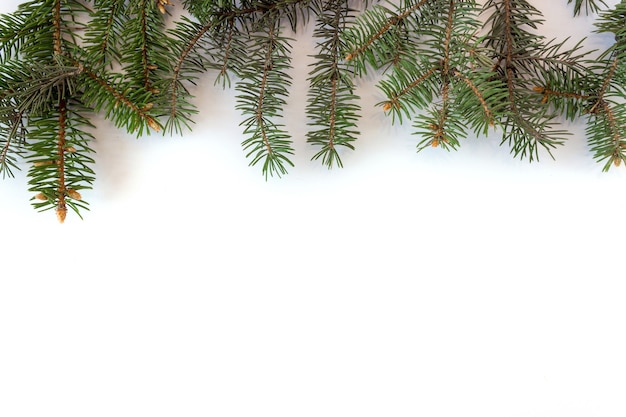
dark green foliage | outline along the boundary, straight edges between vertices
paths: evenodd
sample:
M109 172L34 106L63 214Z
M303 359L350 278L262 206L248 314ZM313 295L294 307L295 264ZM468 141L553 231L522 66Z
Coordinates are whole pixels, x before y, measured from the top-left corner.
M69 55L76 48L77 42L75 32L81 28L78 17L87 11L83 4L75 1L48 0L25 3L12 15L3 16L0 25L0 37L3 41L1 52L3 56L1 104L3 118L0 123L6 135L1 138L5 152L0 166L7 170L11 167L16 167L15 156L25 156L33 163L29 172L30 191L36 192L34 207L42 209L55 208L60 221L64 221L68 206L73 209L86 208L78 190L90 188L94 179L91 167L93 161L88 143L91 136L85 129L90 123L81 114L84 108L76 98L80 96L81 85L79 81L81 69Z
M612 165L619 166L626 161L626 104L624 100L626 96L626 25L626 2L622 1L614 9L601 13L597 23L598 31L614 34L616 41L614 45L602 54L598 60L590 63L590 68L593 72L592 76L587 77L585 87L588 92L586 112L589 116L587 135L595 159L604 163L603 170L607 171Z
M354 93L353 74L345 63L343 53L345 46L341 38L341 33L351 19L354 13L347 0L327 0L316 12L318 20L314 36L317 41L318 48L309 80L310 84L307 112L311 120L312 129L307 135L307 142L320 148L312 159L317 159L321 158L323 163L330 168L334 166L343 166L340 156L339 147L354 149L353 143L358 135L356 130L358 118L359 107L357 102L358 98Z
M121 63L122 54L121 49L125 25L128 21L129 16L127 12L125 0L95 0L89 17L90 21L84 36L85 47L84 52L88 57L90 62L101 64L107 64L112 65Z
M369 10L352 30L347 32L350 48L346 53L358 73L363 73L370 65L376 69L390 67L387 75L379 85L387 99L380 105L397 120L416 117L415 126L421 138L418 144L419 151L428 146L457 149L460 139L467 137L467 129L484 134L495 124L497 115L502 113L506 99L506 92L481 50L480 41L476 36L482 24L478 19L480 9L475 1L461 0L435 0L427 2L423 1L401 2L402 6L396 8L376 6Z
M288 95L288 88L291 84L290 77L285 71L290 68L290 46L287 39L282 36L277 12L272 12L262 18L268 20L268 24L260 26L259 30L250 35L252 41L247 52L246 63L239 66L237 70L241 80L236 84L238 102L237 107L245 117L243 122L245 139L242 143L252 166L261 162L264 175L282 175L287 173L287 165L293 165L287 156L293 154L290 136L276 120L281 117L282 109L286 103L285 99Z
M68 207L77 212L88 207L79 190L90 189L94 179L92 151L90 145L92 138L89 115L95 111L101 111L118 126L141 135L151 130L160 130L160 123L150 112L159 96L153 86L155 69L170 58L168 44L162 40L163 18L157 2L145 0L141 2L95 1L91 5L75 0L42 0L23 3L15 13L4 15L0 18L0 55L2 60L0 70L0 133L0 169L4 175L12 175L11 168L17 168L17 158L25 157L31 164L28 174L30 191L34 192L33 205L40 210L55 209L60 221L64 221Z
M89 189L95 179L94 173L91 167L94 162L90 154L94 151L88 146L93 137L87 130L90 126L89 122L80 112L84 110L80 104L66 99L60 99L58 108L48 112L40 117L33 117L29 120L30 134L39 140L29 142L27 147L31 166L29 173L29 191L37 193L33 198L35 208L42 210L55 209L60 220L63 221L68 207L72 209L80 216L80 209L87 209L87 203L82 201L81 190Z
M606 3L602 0L568 0L568 4L574 2L574 15L579 15L584 7L585 13L592 13L600 11L602 6L607 7Z
M554 107L547 106L543 96L544 88L553 91L572 91L571 84L584 75L585 69L581 63L584 54L579 53L579 47L565 48L565 41L546 41L544 37L535 32L543 21L541 12L524 0L490 0L486 3L485 11L488 15L487 23L490 27L486 44L493 52L494 66L502 83L507 91L508 111L502 115L500 121L503 127L503 143L508 143L514 155L528 158L532 160L539 158L539 152L541 148L549 153L557 146L563 144L569 133L557 128L559 121L559 114Z
M540 11L525 0L486 0L482 6L475 0L405 0L383 1L333 0L37 0L25 2L13 13L0 16L0 173L11 177L22 161L29 163L29 190L34 193L33 204L39 210L55 209L61 221L69 208L79 213L88 206L80 193L94 183L91 114L99 112L120 128L139 136L155 131L182 134L192 127L197 112L191 91L208 71L225 89L233 85L237 92L237 107L243 115L243 148L252 165L259 165L264 177L284 175L292 164L293 140L281 120L291 85L292 46L287 34L313 24L316 49L310 69L307 114L310 128L305 139L315 150L314 159L329 167L342 167L341 151L356 149L360 108L354 79L372 73L382 77L378 87L384 98L379 104L394 122L412 121L419 151L430 146L456 150L467 135L499 132L514 155L532 160L564 143L569 134L560 127L564 119L586 119L590 150L605 170L626 161L626 90L626 0L608 9L603 0L568 0L575 14L598 12L597 31L614 34L615 43L595 59L583 51L582 41L548 40L536 33L544 22ZM169 16L173 6L180 8L176 21Z

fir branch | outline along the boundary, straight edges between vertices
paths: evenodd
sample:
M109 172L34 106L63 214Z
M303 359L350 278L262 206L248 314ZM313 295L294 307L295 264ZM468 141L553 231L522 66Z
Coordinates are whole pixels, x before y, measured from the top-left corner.
M169 45L169 39L164 35L165 29L165 22L159 6L163 7L161 2L153 0L131 0L127 6L128 19L122 32L123 40L121 61L127 80L132 82L136 87L155 94L159 93L158 89L154 88L154 84L158 79L155 71L160 67L165 67L176 58L172 55Z
M0 120L0 172L3 178L10 177L15 177L12 169L18 169L17 159L22 157L24 153L23 149L26 132L24 124L24 112L15 109L11 106L5 107L2 105Z
M577 80L584 71L577 61L583 55L574 55L578 52L579 46L563 51L565 41L559 43L545 42L544 37L530 32L527 28L536 29L541 23L542 14L525 0L489 0L484 9L489 15L486 21L491 25L486 44L493 49L496 69L507 91L508 110L500 120L504 129L502 143L509 143L513 154L532 161L539 158L539 148L544 149L551 157L554 148L564 143L567 132L555 129L558 114L542 102L543 97L536 93L536 86L549 87L553 90L567 91L570 87L569 80ZM547 80L546 73L555 76Z
M53 29L53 51L55 56L60 56L62 53L61 23L61 0L55 0L53 6L53 15L52 19Z
M580 15L584 5L585 14L595 13L601 10L601 6L608 7L604 0L568 0L568 5L575 1L574 8L574 15Z
M124 27L128 20L125 5L126 0L95 0L94 7L89 16L89 23L84 38L84 49L91 62L98 64L108 63L111 65L120 63L122 55L120 49L122 43Z
M80 190L91 188L94 178L94 173L90 166L95 162L89 155L92 151L87 143L94 137L85 131L92 126L79 112L82 106L70 99L65 98L61 94L56 110L45 114L31 117L32 135L38 139L28 144L28 149L30 154L28 158L32 163L29 173L29 191L36 193L32 200L35 208L41 210L55 209L59 222L64 222L67 214L68 206L80 216L80 210L88 208L87 203L83 201Z
M225 28L226 33L219 45L222 45L221 52L218 77L217 76L216 82L221 79L222 80L222 85L225 87L227 83L230 85L229 77L228 74L231 68L231 56L236 49L234 47L237 37L235 36L236 30L234 19L228 19Z
M22 3L15 13L0 16L0 172L10 176L22 156L32 162L28 179L37 209L55 209L61 222L70 208L78 212L86 207L79 190L92 187L93 178L88 115L102 111L114 124L138 135L162 128L158 116L167 118L165 130L182 134L196 113L191 88L207 70L217 70L216 81L229 86L231 76L237 77L237 107L243 114L244 147L251 165L262 164L265 177L286 174L293 150L290 136L276 119L281 117L290 85L291 47L282 33L284 25L297 32L313 15L316 19L314 37L319 43L309 75L307 111L312 128L307 134L307 142L320 148L313 157L329 167L342 166L339 148L354 149L359 108L353 78L370 70L385 70L379 87L386 99L379 104L394 120L412 119L420 150L429 147L456 149L469 130L485 135L492 125L502 126L502 143L509 143L513 154L535 160L542 148L548 152L565 141L566 132L556 129L560 117L588 119L587 134L593 157L604 164L603 170L626 161L626 65L626 1L600 14L597 30L615 34L615 44L595 60L582 52L582 41L570 48L565 42L548 41L535 33L542 23L541 13L526 0L487 0L485 6L487 33L484 38L477 37L484 23L478 19L480 9L475 0L394 0L383 7L364 0L356 10L350 9L351 0L215 0L203 2L182 0L185 13L170 30L164 26L170 0L35 0ZM604 0L568 0L576 14L599 12Z
M67 212L66 197L67 191L65 179L65 155L66 139L67 107L67 101L64 97L59 100L59 127L57 139L57 146L58 158L56 162L58 166L58 182L56 208L56 212L59 222L63 223L65 220Z
M32 19L33 14L36 14L40 6L33 2L21 4L14 13L3 14L0 18L0 61L5 62L19 55L22 48L25 45L31 44L33 40L38 39L41 34L42 27L48 28L42 19Z
M626 2L622 1L613 8L602 13L596 25L599 32L608 32L614 34L616 42L601 55L596 62L589 65L594 72L595 76L590 76L585 79L590 96L587 101L588 105L586 112L589 116L587 131L588 142L596 160L604 163L603 170L607 171L613 166L618 166L626 161L626 106L625 102L626 92L624 87L626 83L626 49L623 41L626 37Z
M403 0L403 5L392 11L388 8L380 6L375 6L371 9L366 11L359 19L359 24L344 34L347 46L345 57L347 61L353 61L356 68L361 72L365 71L364 65L366 61L376 68L382 66L389 57L390 45L397 47L402 44L401 40L392 29L407 26L414 29L419 27L420 14L421 8L429 3L428 0L413 1L409 0ZM415 19L413 23L406 23L411 18ZM388 35L387 40L384 35Z
M343 147L354 150L353 142L359 132L355 131L359 108L356 102L358 98L353 92L352 74L343 61L343 51L344 47L340 35L348 20L352 18L347 0L327 0L321 10L316 10L318 22L313 37L320 39L318 43L318 52L315 56L316 60L310 73L309 81L310 85L307 113L312 120L309 124L318 128L307 133L307 142L321 148L312 159L322 159L322 163L330 168L336 166L343 167L338 148Z
M165 125L165 131L182 133L183 127L190 128L191 118L198 111L188 102L189 92L184 83L195 83L198 73L204 72L209 65L208 57L211 53L206 36L213 27L213 22L202 24L193 22L184 17L170 33L172 40L172 48L176 57L174 63L166 68L161 78L164 82L157 84L167 98L165 102L168 120Z
M483 91L484 86L489 82L483 79L479 81L472 80L469 76L465 75L456 69L453 74L453 76L459 79L468 87L472 97L478 101L479 107L484 114L487 124L491 126L495 126L495 109L489 101L493 101L491 97L488 96L488 92Z
M280 36L280 22L277 14L272 14L266 22L267 26L250 37L248 64L239 70L239 74L242 80L237 83L236 88L240 93L237 97L238 101L237 107L245 115L249 116L241 123L245 128L243 133L250 136L242 142L244 149L248 152L246 156L251 158L250 166L262 162L262 171L266 178L275 174L279 176L287 173L286 165L294 165L288 158L293 152L289 135L282 129L282 125L276 123L271 119L281 116L281 109L285 103L284 97L288 96L287 88L290 84L290 76L284 71L290 67L289 45L286 39Z
M18 57L22 59L32 59L43 63L60 56L66 51L66 43L77 44L77 33L83 26L79 21L78 16L85 13L86 7L76 0L41 0L27 2L20 5L14 13L3 15L0 19L0 63Z
M624 162L626 162L626 130L624 122L626 121L626 109L623 103L618 103L601 100L597 102L597 106L587 129L587 134L589 138L589 143L595 159L601 162L605 161L603 167L603 171L608 171L612 165L618 167Z
M133 85L117 76L104 73L99 73L94 69L80 65L84 88L82 95L85 104L91 107L97 112L104 110L106 118L112 119L116 127L124 127L127 131L135 133L140 136L151 129L158 132L162 129L158 120L150 114L154 105L152 101L153 93L135 89Z
M404 46L414 52L403 58L379 84L387 99L381 103L383 109L402 122L403 117L416 118L415 127L425 138L418 143L418 151L430 146L455 149L469 127L478 133L486 134L488 129L505 110L502 105L505 93L490 68L486 68L478 44L480 40L474 37L482 23L477 19L480 10L475 1L461 0L441 0L431 2L422 12L426 16L420 29L427 38L421 39L414 36ZM420 115L416 113L426 109L427 113Z
M213 15L222 19L231 19L233 18L242 20L254 18L254 15L267 16L272 16L281 15L288 18L292 25L293 29L297 29L298 13L301 13L303 17L311 4L314 4L316 0L276 0L272 1L260 0L249 0L240 2L239 7L234 6L233 2L227 2L221 5L221 9Z

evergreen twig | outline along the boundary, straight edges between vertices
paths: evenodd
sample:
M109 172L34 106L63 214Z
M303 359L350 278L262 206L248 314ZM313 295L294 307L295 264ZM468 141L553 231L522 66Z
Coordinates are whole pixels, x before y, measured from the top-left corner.
M525 0L487 0L482 8L476 0L404 0L382 1L328 0L33 0L22 3L14 13L0 15L0 171L3 177L12 176L23 160L29 163L29 190L34 193L33 204L39 210L54 209L63 222L69 209L79 214L89 206L81 194L94 184L91 114L99 112L119 127L140 136L155 131L180 134L191 128L196 114L192 88L205 72L212 71L225 89L234 82L245 137L242 143L251 165L259 164L265 177L284 175L292 164L292 138L280 120L289 93L292 49L287 33L314 21L316 49L310 69L307 111L310 127L305 140L317 149L313 157L329 167L343 167L340 149L353 149L358 135L359 103L354 80L371 72L383 76L378 85L384 98L379 104L394 122L412 121L420 150L432 147L456 150L469 131L485 136L491 128L502 131L502 143L509 145L514 155L532 160L564 143L569 134L559 126L563 119L586 119L589 145L595 159L603 164L603 171L626 162L626 0L609 9L603 0L568 0L574 15L598 13L597 31L615 35L615 43L595 59L583 50L583 40L570 46L570 40L548 40L536 33L543 22L542 12ZM171 21L170 9L182 6L181 18Z

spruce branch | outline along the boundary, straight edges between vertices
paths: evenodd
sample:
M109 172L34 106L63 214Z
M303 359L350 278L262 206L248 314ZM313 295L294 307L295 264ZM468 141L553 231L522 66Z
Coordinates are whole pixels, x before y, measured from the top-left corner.
M380 68L391 62L397 64L398 55L395 51L402 50L413 34L419 33L424 14L421 9L431 6L435 2L426 0L402 0L399 5L390 4L388 8L377 4L364 12L358 19L358 24L353 26L343 34L346 45L345 59L353 64L357 73L362 74L367 71L366 65L368 64L375 68Z
M85 130L91 126L87 119L80 114L81 105L65 98L60 96L56 111L47 113L38 117L32 117L30 121L31 133L40 140L28 143L29 160L32 164L29 173L29 191L37 194L32 198L35 209L43 210L55 209L59 222L64 223L69 207L81 217L80 209L88 209L88 205L82 198L79 190L90 189L95 179L94 173L91 167L95 162L90 155L94 151L88 146L93 136Z
M23 111L16 110L14 107L2 105L0 116L0 171L3 179L7 177L14 177L13 169L18 169L17 160L22 158L24 154L24 139L26 135L26 131L24 125L24 116Z
M131 0L127 6L126 13L129 17L125 24L122 34L124 42L121 60L127 80L132 81L137 88L143 88L146 92L159 93L153 86L156 79L155 72L160 65L164 65L173 58L168 47L167 37L163 35L165 28L163 2L152 0Z
M569 49L564 46L566 42L546 41L544 37L533 33L542 23L542 13L524 0L488 0L483 11L488 14L487 22L490 26L487 38L487 46L493 49L495 63L494 67L507 91L508 111L500 120L503 127L503 136L502 143L508 143L513 154L532 161L538 159L540 148L553 157L552 150L563 143L568 136L568 132L556 128L559 114L552 107L545 105L544 96L537 94L537 87L560 91L569 91L572 80L577 80L586 72L581 62L585 55L579 52L579 45Z
M103 111L106 118L112 120L116 126L125 128L128 132L135 133L138 137L153 130L159 132L162 128L160 122L152 114L154 96L152 92L136 89L133 83L125 80L119 75L104 73L88 67L81 66L81 79L85 88L81 96L82 100L96 112Z
M626 161L626 93L626 54L626 2L622 1L613 8L600 14L599 19L596 25L599 32L614 33L616 42L602 54L590 67L594 75L586 78L587 86L590 96L586 101L588 105L586 112L589 116L587 131L588 142L596 160L604 163L603 170L607 171L613 166L619 166Z
M316 60L309 74L309 96L307 108L307 113L311 119L312 130L307 133L307 142L321 148L312 159L322 159L322 163L330 168L343 166L340 156L339 147L343 147L354 150L353 142L358 134L356 130L359 107L357 103L358 98L354 93L353 74L343 60L343 51L345 47L340 37L341 33L348 21L352 19L352 11L347 0L326 0L321 9L316 10L317 23L313 38L319 39Z
M182 134L184 128L191 129L190 125L193 121L192 117L198 112L189 101L190 94L187 85L196 83L199 73L205 72L209 64L209 57L211 53L209 42L206 38L208 33L213 26L213 22L202 24L194 22L184 16L181 21L177 22L176 28L169 32L172 39L172 48L176 57L172 64L162 69L161 81L157 84L163 95L167 96L164 112L168 115L165 130L169 132ZM191 32L192 36L188 37Z
M86 208L86 203L72 202L68 199L80 200L78 189L90 188L93 178L90 166L93 161L86 153L77 151L90 149L85 144L89 134L80 129L88 128L89 123L79 115L76 121L74 98L78 93L77 79L81 70L69 62L68 55L77 48L77 32L83 27L79 20L87 11L85 5L77 1L47 0L23 4L14 15L3 16L0 26L0 38L5 39L13 34L15 38L1 45L0 53L3 57L0 102L2 117L0 132L4 133L0 164L6 169L17 167L15 156L25 156L32 164L28 173L30 190L37 193L34 206L38 208L55 208L59 221L64 222L68 206L75 209ZM76 151L75 158L66 158L66 152ZM14 22L11 28L6 22Z
M216 73L215 82L226 88L234 82L245 137L242 144L251 165L261 165L265 177L286 174L293 151L291 136L279 122L289 93L292 49L284 31L298 31L313 20L316 49L310 69L306 111L310 127L305 140L317 148L314 157L330 168L343 166L340 149L355 149L360 109L354 79L373 71L382 78L377 87L385 97L379 104L394 122L412 121L418 150L433 147L455 150L470 131L485 136L492 126L502 129L502 143L508 143L514 155L532 160L564 143L568 133L558 127L562 119L586 119L589 145L595 159L607 170L626 161L626 28L626 0L598 14L597 31L614 34L616 43L597 58L590 58L581 41L569 47L569 40L547 40L536 33L543 21L541 12L526 0L486 0L482 9L476 0L390 0L386 2L346 0L213 0L209 1L131 0L31 0L20 5L15 12L0 16L0 173L10 177L22 158L31 164L28 174L35 207L42 210L54 209L62 222L69 208L79 213L88 207L80 192L93 184L90 116L99 111L117 126L140 136L155 130L179 134L190 128L198 111L193 102L193 89L207 71ZM601 12L604 0L568 0L575 14ZM169 22L169 8L180 4L184 10L177 22Z
M266 178L275 174L279 176L287 173L287 165L294 166L287 156L293 154L290 136L274 119L281 117L282 108L286 103L285 99L288 95L288 88L291 84L290 77L285 71L290 68L290 46L287 39L280 34L280 19L277 13L270 12L264 19L265 25L250 35L249 51L246 65L242 65L238 70L238 74L241 79L236 86L238 103L236 107L247 117L241 123L244 127L244 134L249 136L242 143L244 149L251 160L250 165L262 164L262 171Z
M595 13L601 10L602 8L600 5L607 7L606 3L602 0L568 0L568 4L574 3L574 15L580 15L584 5L585 14Z
M370 51L354 58L361 61L359 68L365 69L364 59L373 65L386 65L386 61L376 58L385 55L393 57L391 69L378 86L388 99L380 103L385 112L389 112L393 119L402 122L403 118L416 119L415 126L422 139L418 145L418 151L430 146L455 149L469 128L478 133L486 134L489 127L494 125L499 114L505 110L502 104L505 92L499 82L492 79L495 75L489 67L480 47L481 39L476 36L481 26L478 16L481 10L475 1L461 0L435 0L427 3L419 1L403 3L404 8L396 12L397 19L381 19L380 11L377 19L371 19L376 13L359 18L352 33L359 33ZM399 38L384 40L382 34L389 33L392 27L391 23L407 19L419 10L419 22L412 25L413 29L401 37L403 53L399 54L388 53L390 45L399 45ZM381 8L383 14L388 13Z
M167 117L165 131L182 133L184 128L190 129L197 110L191 101L192 95L189 88L197 82L199 76L211 69L217 70L216 84L221 81L223 88L230 87L231 74L236 74L239 63L234 57L245 56L249 34L249 29L245 22L240 22L236 12L238 8L231 2L217 2L217 4L207 3L194 3L189 5L190 14L195 20L184 15L168 33L170 38L170 45L174 58L171 64L160 69L159 74L162 82L157 84L166 98L163 112Z
M125 4L127 0L95 0L93 9L89 12L89 24L85 32L83 39L85 54L88 56L90 61L98 64L108 63L112 66L121 63L122 53L122 41L124 38L124 28L128 20Z

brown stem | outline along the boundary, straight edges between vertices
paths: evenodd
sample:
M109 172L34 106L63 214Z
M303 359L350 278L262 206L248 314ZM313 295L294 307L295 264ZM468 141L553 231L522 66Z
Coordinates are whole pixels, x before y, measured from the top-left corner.
M57 143L57 149L58 157L57 162L58 166L57 189L57 198L56 211L57 217L60 223L63 223L66 217L67 212L66 199L67 187L66 189L65 168L66 136L67 114L67 103L66 99L62 98L59 101L59 127Z
M61 23L61 0L56 0L53 6L53 22L52 20L53 28L53 52L56 57L62 54L62 46Z
M399 100L405 95L409 93L412 89L416 87L436 72L437 68L433 67L428 71L416 80L411 83L399 92L391 97L385 104L383 108L386 111L391 109L392 107L399 108Z
M456 71L454 75L459 78L471 89L475 96L479 101L483 110L483 111L489 120L489 124L493 126L494 125L493 116L491 111L484 97L476 85L472 81L472 80L467 77L463 74L458 71Z
M381 37L387 32L394 26L398 24L409 16L425 4L429 0L423 0L415 5L409 8L400 14L389 19L386 24L381 27L377 32L368 39L359 47L350 53L346 56L346 60L353 60L367 50L375 41Z
M148 57L148 50L147 45L148 41L147 28L147 6L146 1L148 0L143 0L140 13L141 13L141 35L143 39L142 46L141 54L142 66L144 82L144 86L146 90L150 90L151 83L150 78L150 73Z
M183 64L195 46L212 26L211 22L200 29L193 38L191 38L179 56L173 70L173 74L171 98L171 106L170 115L175 118L177 111L177 99L179 84L179 77L180 79Z
M612 62L610 67L609 72L605 78L602 86L598 92L595 96L596 102L589 111L589 113L596 113L598 110L598 106L600 106L603 101L604 103L604 97L614 76L618 66L618 58L615 58Z
M272 70L273 64L272 56L274 49L276 19L272 22L268 36L266 54L263 69L263 73L260 85L259 97L257 106L256 119L261 132L264 143L269 155L273 155L273 152L266 130L263 114L264 109L263 109L269 72Z
M121 104L129 108L143 119L145 120L149 127L156 131L160 130L159 125L154 118L147 114L145 110L141 108L134 103L123 94L117 91L113 86L90 70L83 68L83 70L87 75L90 78L97 82L101 86L110 94L112 95L116 102Z

